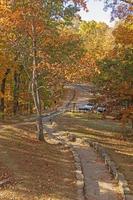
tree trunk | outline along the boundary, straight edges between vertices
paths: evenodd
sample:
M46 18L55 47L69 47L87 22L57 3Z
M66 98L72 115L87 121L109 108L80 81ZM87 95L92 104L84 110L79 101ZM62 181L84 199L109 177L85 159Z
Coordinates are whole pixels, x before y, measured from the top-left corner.
M32 102L30 100L28 108L28 112L29 114L33 114L33 109Z
M43 126L42 116L41 109L41 103L38 89L37 88L37 82L34 78L35 74L33 69L33 73L32 86L32 95L34 100L34 104L36 109L37 115L37 139L41 141L44 141Z
M2 96L0 100L0 111L2 119L4 119L4 115L5 103L5 96L4 98L5 93L5 89L7 76L9 74L10 70L11 69L7 69L6 74L5 72L4 79L2 81L1 86L1 90Z
M14 82L13 97L13 114L16 115L19 110L19 93L20 83L19 85L20 79L20 73L19 73L15 71L14 74Z
M33 56L33 60L32 77L32 84L31 84L33 100L34 100L34 104L36 109L37 117L37 139L41 141L44 141L43 124L42 117L41 103L40 96L38 88L38 82L37 77L38 79L37 72L37 53L36 36L36 31L35 20L33 16L32 25L32 46Z
M133 117L131 120L131 126L133 130Z

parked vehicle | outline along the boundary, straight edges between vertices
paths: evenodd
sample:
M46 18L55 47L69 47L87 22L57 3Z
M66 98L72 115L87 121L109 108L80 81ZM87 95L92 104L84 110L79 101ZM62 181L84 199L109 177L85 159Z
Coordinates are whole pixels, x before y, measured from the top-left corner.
M79 106L79 110L90 111L92 111L94 109L95 105L93 103L89 103L87 104L80 107Z
M101 113L106 112L106 107L102 106L98 106L96 110L96 111Z

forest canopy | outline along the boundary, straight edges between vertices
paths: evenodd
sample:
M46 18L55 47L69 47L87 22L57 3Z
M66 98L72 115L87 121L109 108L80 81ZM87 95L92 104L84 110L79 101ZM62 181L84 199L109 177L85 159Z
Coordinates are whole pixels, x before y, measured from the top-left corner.
M6 1L2 0L0 4L0 81L0 112L1 118L11 115L30 114L36 112L38 121L38 139L43 140L42 120L41 116L43 111L50 107L55 106L56 99L58 102L63 93L65 84L75 82L94 82L97 86L103 92L108 100L115 99L118 104L126 102L126 107L123 116L129 117L132 111L133 95L133 17L132 15L133 5L132 1L128 0L123 1L119 0L112 1L107 0L105 3L105 9L111 8L112 12L112 20L115 18L120 18L120 21L116 23L115 27L111 28L106 24L102 22L90 21L82 21L80 17L77 13L81 7L87 11L86 1L82 0L64 1L56 1L28 0Z

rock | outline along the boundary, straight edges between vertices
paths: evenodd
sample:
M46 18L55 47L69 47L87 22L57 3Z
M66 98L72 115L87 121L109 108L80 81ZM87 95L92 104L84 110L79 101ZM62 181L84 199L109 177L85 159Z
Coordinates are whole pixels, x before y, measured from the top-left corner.
M78 172L77 174L76 172L76 176L77 180L82 181L83 181L84 177L83 178L83 174Z
M0 187L1 187L11 182L11 178L10 177L5 179L4 179L0 181Z
M84 185L84 181L78 180L76 184L77 184L78 189L83 189Z
M78 156L74 156L74 159L76 163L80 163L80 158Z
M76 136L73 134L69 134L68 136L68 140L71 142L76 142Z

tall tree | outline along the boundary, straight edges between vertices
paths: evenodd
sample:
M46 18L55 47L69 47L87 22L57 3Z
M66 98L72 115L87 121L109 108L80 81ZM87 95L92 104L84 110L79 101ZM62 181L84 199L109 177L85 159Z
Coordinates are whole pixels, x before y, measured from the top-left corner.
M21 65L25 70L29 79L30 83L31 92L33 97L35 107L37 115L37 130L38 128L37 137L40 140L44 140L42 118L41 96L40 93L41 87L39 79L40 75L40 68L44 69L47 65L47 59L52 51L50 53L48 46L49 40L53 44L55 39L59 34L58 26L62 23L69 24L76 11L78 11L80 6L87 7L84 0L79 1L73 0L72 2L68 1L54 1L50 0L46 1L39 0L25 1L17 0L19 1L9 1L9 6L5 6L8 12L8 22L7 27L4 23L3 27L10 33L6 42L10 48L10 52L18 56L15 62L17 66ZM56 60L56 65L61 67L61 59ZM59 57L59 51L57 55ZM50 65L53 63L49 63ZM14 80L16 81L16 77ZM14 96L16 97L16 93ZM68 49L65 50L68 51Z
M102 60L98 63L99 67L99 72L96 76L95 82L102 90L104 94L104 98L108 98L110 100L110 104L112 100L113 101L113 105L119 105L119 110L122 114L124 120L130 118L131 118L133 110L133 57L133 39L132 18L128 16L126 19L121 21L115 28L113 32L113 34L115 38L115 44L114 49L106 58ZM125 37L128 36L130 37Z
M96 60L102 59L105 57L109 50L111 50L113 47L113 42L112 29L107 26L107 24L100 22L99 23L94 21L87 22L83 21L84 22L81 22L79 29L80 33L83 38L85 47L88 53Z

